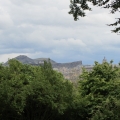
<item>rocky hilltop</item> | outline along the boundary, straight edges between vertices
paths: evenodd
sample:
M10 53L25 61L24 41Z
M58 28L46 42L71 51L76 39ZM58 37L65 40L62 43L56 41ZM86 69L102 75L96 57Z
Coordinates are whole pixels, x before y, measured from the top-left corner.
M51 60L48 58L42 58L32 59L24 55L21 55L14 58L15 59L19 61L24 64L38 65L44 63L44 61L46 61L50 60L51 64L57 63L55 61Z
M66 79L72 80L73 81L77 80L79 76L82 72L82 66L83 68L82 61L78 61L67 63L58 63L53 60L52 60L49 58L41 58L33 59L28 57L24 55L19 55L21 56L18 56L12 59L15 59L19 61L24 64L37 65L43 64L45 60L46 61L50 60L50 61L54 70L56 70L62 73ZM88 67L91 71L92 67L85 66L83 67ZM7 64L6 62L5 64Z

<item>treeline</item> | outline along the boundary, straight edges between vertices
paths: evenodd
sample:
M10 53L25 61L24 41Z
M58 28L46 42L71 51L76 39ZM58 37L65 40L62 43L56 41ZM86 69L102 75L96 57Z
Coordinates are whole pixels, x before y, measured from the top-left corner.
M102 65L95 61L95 66L91 72L88 72L83 69L83 73L80 77L78 83L72 83L64 78L62 74L52 69L50 62L44 62L44 65L38 66L34 66L23 64L15 60L9 60L8 66L0 65L0 120L120 120L120 68L112 65L112 60L110 63L104 62Z

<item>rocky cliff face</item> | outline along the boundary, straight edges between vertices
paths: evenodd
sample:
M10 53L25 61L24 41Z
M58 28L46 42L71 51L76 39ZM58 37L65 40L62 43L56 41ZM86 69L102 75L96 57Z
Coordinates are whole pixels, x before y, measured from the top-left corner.
M45 60L46 61L50 60L50 61L54 70L56 70L62 73L66 79L68 79L74 81L78 79L80 74L82 73L82 69L83 65L82 66L82 61L78 61L67 63L58 63L48 58L42 58L32 59L24 55L21 55L14 58L15 59L16 59L24 64L37 65L43 64Z
M21 55L14 58L15 59L16 59L22 63L25 64L37 65L45 63L43 62L45 61L49 61L49 59L52 64L57 63L55 61L51 60L48 58L40 58L32 59L24 55Z
M78 79L80 74L82 73L82 61L75 61L77 62L63 63L59 63L53 64L53 69L58 71L62 73L66 79L68 79L74 81Z

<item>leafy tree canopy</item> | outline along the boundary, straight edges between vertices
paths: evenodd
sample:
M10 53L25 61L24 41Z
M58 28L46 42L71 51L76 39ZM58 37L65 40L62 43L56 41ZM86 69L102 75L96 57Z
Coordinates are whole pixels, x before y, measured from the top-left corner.
M58 120L58 116L61 116L71 103L73 98L73 88L72 83L64 79L63 75L53 70L51 64L46 62L45 62L43 66L36 66L26 65L21 63L16 60L9 60L9 66L6 66L0 65L0 120Z
M95 65L92 71L90 72L83 70L83 74L80 77L79 83L75 86L69 81L64 79L63 75L53 70L52 65L48 62L44 62L44 64L40 66L36 66L26 65L19 62L15 60L9 60L9 66L4 66L0 63L0 120L68 120L120 120L120 66L117 67L112 64L112 60L110 63L105 62L101 64L95 61Z
M87 101L86 109L88 110L86 118L88 118L92 120L119 120L120 118L120 113L117 111L120 111L120 68L113 65L112 64L112 60L111 63L103 62L105 63L100 64L97 62L95 62L95 65L92 71L91 72L83 71L83 73L80 77L79 86L79 92L82 98Z

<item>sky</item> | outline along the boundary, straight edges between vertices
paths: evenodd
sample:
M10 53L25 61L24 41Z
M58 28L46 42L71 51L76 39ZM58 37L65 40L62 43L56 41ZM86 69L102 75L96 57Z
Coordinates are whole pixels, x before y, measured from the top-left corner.
M120 36L115 33L111 33L111 30L115 28L107 26L107 24L114 23L116 18L118 17L118 13L116 14L110 14L110 11L106 9L96 7L92 7L92 11L86 11L86 17L82 18L80 17L78 21L74 21L73 16L68 14L69 10L70 0L0 0L0 62L5 62L9 59L13 58L20 55L25 55L31 58L49 58L57 62L62 63L77 61L82 60L82 64L88 64L92 65L96 61L101 62L105 56L108 61L113 60L115 64L120 62Z

